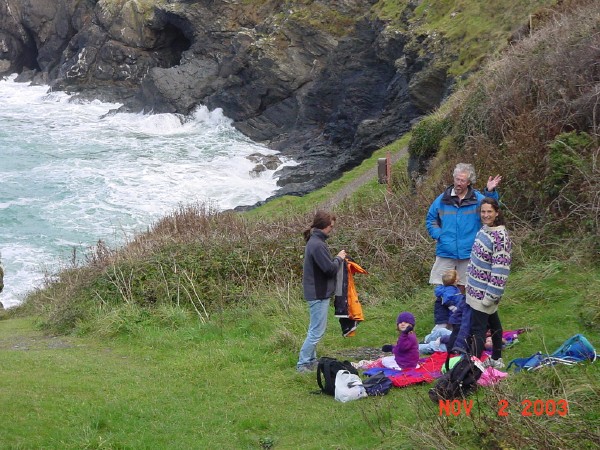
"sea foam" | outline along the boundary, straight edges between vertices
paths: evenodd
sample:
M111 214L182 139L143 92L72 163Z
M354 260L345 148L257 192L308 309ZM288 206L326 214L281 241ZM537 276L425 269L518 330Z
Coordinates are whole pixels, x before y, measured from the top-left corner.
M64 92L48 92L48 87L15 83L13 76L0 81L0 227L0 250L5 271L5 290L0 296L5 307L19 304L27 292L39 286L45 277L50 277L101 239L114 247L122 244L136 232L141 231L182 204L210 202L222 210L255 203L274 194L277 188L274 170L267 170L257 176L250 173L255 164L246 157L254 152L271 156L275 152L250 140L235 130L230 119L219 109L212 111L202 106L188 116L172 114L135 114L113 113L120 104L76 101ZM283 165L295 165L294 161L280 157Z

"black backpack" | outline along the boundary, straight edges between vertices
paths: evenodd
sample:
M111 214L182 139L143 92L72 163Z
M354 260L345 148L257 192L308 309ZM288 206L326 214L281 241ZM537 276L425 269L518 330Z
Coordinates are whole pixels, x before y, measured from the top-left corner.
M369 396L381 396L385 395L389 392L393 385L391 379L385 376L383 372L379 372L363 380L363 385L366 391Z
M350 373L358 375L358 371L353 367L349 361L340 361L334 358L326 357L322 357L318 359L317 372L317 382L321 390L321 392L332 396L335 396L335 381L338 370L348 370Z
M477 389L477 382L483 372L471 359L470 355L463 355L461 359L448 371L438 379L434 387L429 390L429 397L435 403L439 403L440 400L453 400L467 397Z

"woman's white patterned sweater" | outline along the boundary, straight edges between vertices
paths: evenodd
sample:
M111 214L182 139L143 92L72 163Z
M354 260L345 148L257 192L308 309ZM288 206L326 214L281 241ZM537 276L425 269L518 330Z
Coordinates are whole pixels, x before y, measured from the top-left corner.
M505 226L488 227L484 225L478 233L472 248L469 265L467 269L466 302L474 309L488 314L492 314L497 311L499 302L503 294L507 278L510 272L512 244Z

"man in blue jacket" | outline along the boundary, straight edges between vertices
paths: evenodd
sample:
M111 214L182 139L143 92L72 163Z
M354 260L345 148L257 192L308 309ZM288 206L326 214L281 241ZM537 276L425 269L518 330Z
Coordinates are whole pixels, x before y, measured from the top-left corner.
M501 180L502 176L489 177L486 188L483 194L472 187L476 180L475 170L472 164L458 163L455 168L453 174L453 184L434 200L427 213L426 224L429 235L437 241L436 250L436 259L431 271L429 284L442 285L442 275L450 269L457 269L459 276L458 285L463 293L466 280L466 271L475 237L482 225L478 211L478 207L482 199L487 196L498 199L497 187Z

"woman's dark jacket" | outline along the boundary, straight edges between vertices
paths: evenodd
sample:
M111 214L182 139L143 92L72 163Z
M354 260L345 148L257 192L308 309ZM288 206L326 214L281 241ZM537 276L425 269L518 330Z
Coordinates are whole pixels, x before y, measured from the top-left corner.
M306 245L304 258L303 273L303 286L304 296L306 300L318 300L330 298L335 293L335 280L337 272L343 261L340 257L332 258L326 243L327 236L320 229L314 229Z

